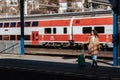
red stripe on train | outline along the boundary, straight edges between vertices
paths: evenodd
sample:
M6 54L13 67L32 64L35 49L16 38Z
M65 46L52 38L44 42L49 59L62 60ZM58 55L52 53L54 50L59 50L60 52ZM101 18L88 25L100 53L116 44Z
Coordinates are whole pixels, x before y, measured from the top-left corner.
M74 19L73 24L73 26L84 26L97 25L109 25L113 24L113 20L112 17L108 17L104 18L94 18L80 19Z
M83 35L75 34L77 35L73 35L73 40L76 42L88 42L89 34L85 34ZM109 35L99 34L99 41L102 42L112 42L112 35Z
M39 41L52 41L50 42L58 41L62 41L60 42L65 41L69 41L70 39L70 35L69 34L63 35L53 35L48 34L44 35L39 35L38 38ZM79 35L81 34L75 34L77 35L73 35L73 38L74 42L88 42L88 39L90 35L88 34L81 35L83 34ZM102 42L110 42L111 44L112 40L112 36L110 33L109 35L99 34L99 41ZM32 40L32 36L30 36L30 40Z
M61 26L59 27L66 26L70 26L70 20L48 20L46 21L39 21L39 26L42 26L40 27L44 26L48 27L51 26L49 27L54 26Z
M60 42L65 41L69 41L70 40L70 36L66 34L67 35L53 35L48 34L44 35L39 35L38 38L39 41L52 41L50 42L57 41L62 41ZM30 35L30 39L32 42L32 35Z
M73 35L73 40L76 42L88 42L89 34L79 35L81 34L75 34L77 35Z

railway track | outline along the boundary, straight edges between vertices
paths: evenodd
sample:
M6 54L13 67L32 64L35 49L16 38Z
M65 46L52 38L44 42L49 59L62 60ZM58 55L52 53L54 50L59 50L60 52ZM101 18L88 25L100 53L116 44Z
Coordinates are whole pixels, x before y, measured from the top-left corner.
M57 49L43 48L25 48L25 54L30 55L48 55L61 56L74 56L75 57L82 53L83 53L87 56L91 56L89 55L87 50L83 50L85 51L78 49ZM112 58L112 51L100 51L98 55L99 57Z

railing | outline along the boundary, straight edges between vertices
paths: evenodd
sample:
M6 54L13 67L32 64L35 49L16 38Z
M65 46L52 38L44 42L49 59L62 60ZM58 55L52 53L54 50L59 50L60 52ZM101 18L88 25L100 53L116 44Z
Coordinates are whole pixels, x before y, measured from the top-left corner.
M0 53L4 53L3 52L12 48L15 46L16 46L20 43L17 43L1 51L0 52Z

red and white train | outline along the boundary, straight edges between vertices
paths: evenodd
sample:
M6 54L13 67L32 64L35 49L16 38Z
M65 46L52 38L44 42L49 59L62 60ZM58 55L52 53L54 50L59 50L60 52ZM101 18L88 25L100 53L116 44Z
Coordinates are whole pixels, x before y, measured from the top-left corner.
M25 20L25 29L24 33L25 45L43 45L48 46L46 45L53 46L68 46L72 43L73 46L79 45L82 43L86 43L88 40L89 34L90 36L90 31L93 29L97 30L99 34L99 38L101 45L109 47L113 47L112 41L113 27L113 21L112 16L102 16L86 17L74 16L72 17L66 17L48 18L50 19L44 18L29 18ZM16 41L20 40L20 21L17 19L1 19L0 22L0 40L3 40Z

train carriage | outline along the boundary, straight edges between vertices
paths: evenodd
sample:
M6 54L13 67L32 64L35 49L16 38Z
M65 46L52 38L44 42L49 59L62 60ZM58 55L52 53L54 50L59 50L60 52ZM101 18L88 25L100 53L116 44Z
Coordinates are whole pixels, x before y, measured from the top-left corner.
M30 18L25 20L25 31L24 37L25 41L25 45L36 45L53 46L60 46L58 47L64 46L68 46L66 47L72 46L84 43L87 43L88 37L89 39L90 32L92 29L96 29L98 31L101 45L109 47L113 47L112 45L113 23L112 16L102 16L86 17L76 16L73 16L69 17L65 17L49 18L50 19L44 18L46 19L40 18ZM19 19L12 19L8 20L4 19L0 21L0 40L2 41L6 40L12 41L16 41L20 40L20 23ZM72 42L72 45L71 44Z
M99 34L99 38L101 45L109 47L113 46L112 45L112 41L113 27L113 21L111 16L101 16L99 17L92 17L82 18L78 18L74 19L73 24L73 39L75 43L86 43L88 40L90 33L91 30L93 29L97 30L98 34Z

